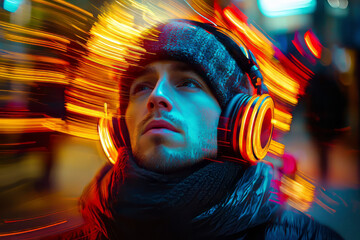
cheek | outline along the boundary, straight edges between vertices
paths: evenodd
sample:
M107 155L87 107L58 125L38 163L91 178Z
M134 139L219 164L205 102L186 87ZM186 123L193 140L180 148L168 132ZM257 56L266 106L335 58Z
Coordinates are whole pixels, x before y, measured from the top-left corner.
M217 128L218 123L221 112L221 108L220 107L215 100L209 99L211 100L209 100L202 104L202 106L206 106L207 107L202 107L198 109L197 110L197 114L198 112L201 123L202 124L208 128L210 127L214 128L213 127Z
M208 125L213 125L218 122L221 113L221 109L216 99L211 95L211 96L207 94L206 95L199 98L199 101L201 101L201 105L199 106L204 106L198 109L198 110L201 114L203 116L201 116Z
M201 121L204 127L205 125L206 127L207 128L212 128L217 129L217 127L220 115L220 112L213 108L209 108L207 109L201 109L200 111L201 117Z
M199 140L203 139L205 133L207 134L211 133L212 135L217 133L217 128L220 115L220 107L219 109L215 107L209 107L205 108L195 108L191 110L192 111L190 112L195 114L189 114L186 118L188 123L190 138L195 138L195 141L199 141Z
M187 124L188 122L189 131L192 136L201 137L200 135L205 132L209 132L213 127L215 132L216 131L219 119L221 113L221 109L215 98L208 95L204 93L196 95L193 99L192 97L190 102L188 99L181 102L188 102L187 106L183 110L188 114L184 114Z

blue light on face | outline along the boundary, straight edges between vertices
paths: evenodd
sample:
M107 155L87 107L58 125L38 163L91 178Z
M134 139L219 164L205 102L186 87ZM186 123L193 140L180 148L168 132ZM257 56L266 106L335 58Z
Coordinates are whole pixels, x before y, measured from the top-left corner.
M13 13L18 9L21 4L22 4L23 0L5 0L4 3L3 8L8 11L12 13Z
M291 0L293 1L285 0L258 0L259 10L260 8L261 13L268 17L274 17L287 16L303 14L308 14L314 12L316 8L316 0Z

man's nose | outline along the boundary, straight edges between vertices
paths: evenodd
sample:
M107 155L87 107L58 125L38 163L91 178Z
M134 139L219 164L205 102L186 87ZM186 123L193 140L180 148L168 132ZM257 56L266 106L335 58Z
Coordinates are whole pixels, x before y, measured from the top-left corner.
M173 106L172 102L170 98L171 87L167 80L167 76L160 77L156 85L152 91L148 99L147 106L147 107L149 111L160 110L171 111L173 107Z

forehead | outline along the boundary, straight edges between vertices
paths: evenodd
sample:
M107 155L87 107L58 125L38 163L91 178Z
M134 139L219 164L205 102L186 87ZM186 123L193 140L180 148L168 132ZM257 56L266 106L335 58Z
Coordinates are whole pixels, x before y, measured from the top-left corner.
M163 61L155 61L147 65L144 69L144 70L139 73L139 76L144 75L151 74L155 74L166 71L167 72L183 72L196 73L194 69L188 64L182 62L176 61L165 60Z

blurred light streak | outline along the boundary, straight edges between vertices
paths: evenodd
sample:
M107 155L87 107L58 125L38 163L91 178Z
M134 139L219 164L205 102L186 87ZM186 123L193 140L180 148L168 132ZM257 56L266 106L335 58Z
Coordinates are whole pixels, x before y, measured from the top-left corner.
M93 19L93 15L64 1L51 0L45 1L41 1L33 0L28 6L30 14L26 25L22 26L4 21L0 21L0 27L3 35L0 53L0 79L8 81L12 84L23 84L24 89L29 89L37 86L38 83L46 83L56 88L57 85L68 85L70 80L68 70L70 65L69 61L73 56L69 55L65 58L65 54L70 50L76 53L80 53L78 49L70 49L71 41L77 41L84 36L85 30L86 22L90 23ZM6 100L10 103L4 107L14 116L6 116L0 119L0 132L10 134L56 131L70 133L68 128L66 122L58 118L52 118L48 117L40 118L34 118L27 114L19 118L15 117L20 109L12 106L17 102L16 96L23 98L25 109L27 106L26 102L33 101L40 104L37 99L29 99L30 95L24 90L18 91L10 89L6 91L10 94ZM42 21L47 15L52 17L46 21ZM23 21L14 21L17 23L23 23ZM38 111L46 111L44 108ZM26 143L17 142L22 145ZM23 16L16 16L19 18Z
M321 58L322 48L322 46L317 38L313 32L309 30L305 33L304 38L306 44L309 49L314 56L319 59Z
M59 12L72 15L73 17L77 17L85 21L89 20L89 18L93 18L93 15L83 9L72 4L62 0L32 0L33 2L40 3L42 7L43 6L47 6Z
M244 37L239 36L243 41L251 43L251 45L257 48L258 52L260 51L268 55L273 55L274 51L274 50L270 41L265 37L253 26L248 24L242 20L241 21L241 16L237 15L235 11L228 7L224 9L224 16L228 18L237 28L237 30L241 32L244 36Z
M317 193L317 198L315 199L315 203L316 203L327 211L332 214L336 212L335 207L340 205L341 204L346 207L349 207L349 205L345 200L335 193L333 192L327 192L326 189L322 188L320 188ZM323 203L325 202L329 203L327 204ZM329 206L333 206L334 208L333 208Z
M273 17L288 16L302 14L309 14L314 12L316 8L316 0L291 0L293 1L285 0L258 0L259 8L262 14L263 14L268 17Z
M74 210L75 209L77 209L77 207L72 207L64 210L53 212L51 213L38 216L29 218L16 219L12 220L4 220L4 223L7 224L16 223L18 222L31 221L35 219L45 218L45 217L58 215L58 214Z
M92 140L99 140L99 137L97 132L98 131L89 129L89 127L93 127L88 125L77 126L73 123L65 129L58 129L58 131L78 137L87 139Z
M83 87L85 89L93 91L97 91L100 89L102 89L104 91L111 92L114 94L119 94L119 90L118 89L114 89L111 87L96 82L92 82L82 78L77 78L76 80L78 85Z
M0 237L14 236L26 233L38 231L44 229L45 229L59 225L69 222L67 220L63 220L65 221L62 221L55 223L40 227L30 229L19 231L7 233L0 233Z
M66 65L70 64L66 61L58 58L46 56L36 55L25 53L16 52L12 51L5 50L1 50L0 55L0 56L9 60L14 60L18 62L20 65L20 62L30 62L28 63L40 62L52 64Z
M289 113L282 111L279 109L275 108L274 111L274 118L278 120L287 124L291 124L292 120L292 115Z
M264 61L260 58L258 61L262 71L265 81L270 91L271 87L273 94L287 102L293 105L297 105L297 99L299 91L299 84L286 73L285 69L279 68L277 67L275 62ZM268 81L265 80L268 79Z
M163 2L159 2L158 6L166 12L169 16L169 18L173 17L174 18L184 18L185 15L189 19L201 21L204 19L212 21L209 18L211 18L213 13L213 10L206 5L205 1L192 1L190 2L194 5L189 4L189 0L185 6L176 2L169 2L161 1ZM196 9L203 13L200 15L193 15L194 11L198 12L197 11ZM207 19L206 16L208 17Z
M25 82L35 82L33 81L42 82L49 82L61 84L67 84L68 80L65 74L59 72L53 71L36 69L32 69L31 66L27 67L22 67L18 65L11 67L0 66L0 77L3 78L14 81Z
M46 124L60 124L63 122L61 119L53 118L0 118L0 133L7 133L5 134L13 133L34 132L41 132L50 131Z
M66 50L67 49L65 44L55 42L55 44L53 41L43 40L38 39L29 37L19 36L15 34L6 33L5 35L4 33L4 39L15 42L26 44L30 44L35 46L46 47L56 50L62 51L65 52Z
M321 200L317 198L313 201L328 212L332 214L336 212L337 211L326 204L321 201Z
M280 188L281 192L287 196L287 201L289 205L299 210L304 212L308 210L313 202L314 198L315 187L303 174L297 173L293 179L285 175L281 178L281 183Z
M84 115L93 117L100 118L104 116L104 113L101 111L94 110L84 107L79 106L71 103L67 103L66 105L66 109L71 112L74 112L79 113Z
M293 41L292 39L292 42L297 50L298 50L300 54L304 56L305 55L305 51L304 50L300 44L299 42L294 39Z
M0 27L4 30L11 32L13 32L19 34L26 34L30 36L41 38L48 39L52 41L56 41L64 45L69 44L70 41L63 36L61 36L40 30L27 28L28 27L23 27L15 24L9 23L2 21L0 21Z
M278 142L274 140L272 140L270 144L269 151L271 153L275 155L276 156L282 156L284 153L285 145Z
M196 13L202 17L206 20L211 23L215 26L217 26L214 22L204 16L197 11L196 12L196 8L195 10L186 0L183 1Z
M308 74L304 74L301 69L291 62L291 59L287 58L283 55L279 54L280 51L264 36L255 27L244 22L244 18L237 13L238 12L228 7L224 9L224 16L229 19L231 23L233 23L241 38L248 42L245 44L255 55L263 75L265 84L268 88L275 99L276 102L282 101L287 104L296 105L298 96L306 86L299 83L306 83L309 78L310 78ZM278 63L274 58L275 54L281 56ZM292 68L287 68L286 65L291 65ZM289 69L293 70L289 73Z

